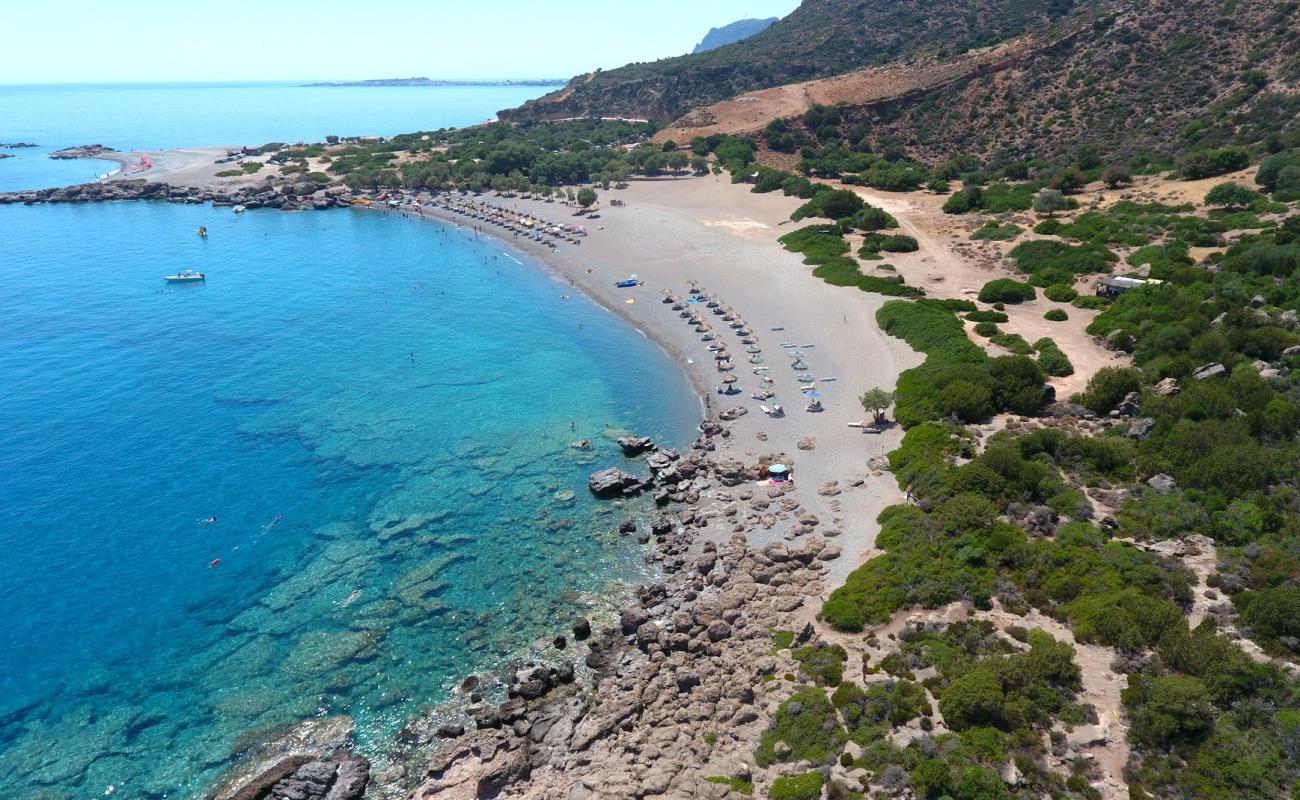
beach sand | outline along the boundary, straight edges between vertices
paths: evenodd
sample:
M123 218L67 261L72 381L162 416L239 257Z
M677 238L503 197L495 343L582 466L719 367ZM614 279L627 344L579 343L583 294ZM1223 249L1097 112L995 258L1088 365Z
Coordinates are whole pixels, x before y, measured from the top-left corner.
M794 463L795 490L790 496L817 517L816 533L833 536L846 556L833 563L828 585L834 588L872 553L878 511L903 499L891 473L873 475L866 462L897 447L903 432L895 426L880 434L867 434L847 424L868 418L858 399L865 390L878 386L893 390L899 372L921 363L922 356L878 329L874 314L887 298L824 283L775 240L793 227L787 220L800 201L775 194L756 195L722 177L711 177L632 182L626 190L603 192L598 219L575 216L575 208L558 203L484 196L481 201L530 213L551 221L586 225L591 234L578 246L563 244L558 251L482 222L444 213L438 215L466 226L483 226L484 235L506 237L503 243L552 268L569 283L617 313L666 349L684 368L714 413L740 405L749 413L729 424L731 438L719 440L719 458L730 457L749 464L768 454L785 453ZM717 371L706 341L663 300L666 289L686 298L693 280L749 321L774 382L770 387L786 410L785 418L768 418L749 395L761 387L737 335L700 303L698 309L734 356L741 395L723 396L714 392L723 374ZM818 381L825 412L809 413L783 342L814 345L800 350L816 377L836 377L832 382ZM780 539L799 522L790 520L750 535L752 546ZM701 540L725 541L732 533L732 523L724 517ZM636 273L645 284L631 289L617 289L614 283ZM839 493L818 493L830 481L838 482ZM608 205L616 197L624 206Z

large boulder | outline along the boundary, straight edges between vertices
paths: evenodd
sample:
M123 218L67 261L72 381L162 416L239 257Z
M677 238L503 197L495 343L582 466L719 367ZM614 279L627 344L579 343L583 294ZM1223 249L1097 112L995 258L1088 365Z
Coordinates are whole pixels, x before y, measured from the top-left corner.
M589 478L588 483L589 490L598 497L609 497L621 495L628 490L639 486L642 482L637 477L616 468L610 468L593 473Z
M626 436L618 439L617 442L622 450L624 455L628 457L634 457L655 449L656 445L650 437Z

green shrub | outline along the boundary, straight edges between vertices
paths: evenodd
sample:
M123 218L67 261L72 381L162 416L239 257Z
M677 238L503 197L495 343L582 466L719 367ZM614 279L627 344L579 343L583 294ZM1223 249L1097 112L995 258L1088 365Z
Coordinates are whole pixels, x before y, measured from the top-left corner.
M777 777L773 782L770 794L771 800L819 800L822 794L823 782L823 777L820 771L812 771L798 775Z
M1034 343L1034 347L1038 352L1038 363L1045 374L1055 377L1068 377L1074 373L1074 368L1068 358L1050 338L1043 338Z
M793 651L793 657L800 662L805 672L820 686L834 687L839 685L843 677L842 673L843 665L847 658L847 652L839 645L816 644L799 648Z
M1088 310L1101 310L1109 307L1111 301L1103 297L1092 295L1082 295L1071 301L1071 305L1077 308Z
M1011 303L1017 303L1035 300L1037 291L1031 285L1006 278L992 280L985 284L980 291L978 298L981 302L992 303L996 302Z
M1010 333L1003 333L989 338L992 343L1016 355L1030 355L1036 351L1020 334Z
M1022 228L1011 223L1002 225L991 219L969 236L973 240L1010 241L1023 232Z
M1066 311L1058 308L1059 309L1051 309L1044 314L1044 319L1055 322L1059 322L1068 320L1068 315Z
M1039 239L1022 242L1010 251L1010 255L1015 261L1018 269L1025 274L1034 275L1049 272L1069 276L1079 274L1107 272L1118 257L1104 246L1091 244L1073 246L1065 242Z
M850 245L844 240L842 229L837 225L818 224L803 227L782 236L778 240L788 251L804 254L804 264L816 265L825 263L829 259L849 253Z
M918 251L919 247L916 239L910 236L901 234L890 235L875 233L871 233L866 236L858 254L865 256L886 252L901 253Z
M1136 742L1159 746L1177 744L1196 740L1209 733L1213 726L1214 712L1209 693L1204 684L1196 678L1187 676L1165 676L1161 677L1137 677L1130 679L1130 686L1122 691L1121 695L1131 721L1130 734Z
M752 781L739 778L723 776L710 776L705 778L706 781L727 786L734 791L747 796L753 794L753 785Z
M1079 398L1080 403L1098 415L1106 415L1120 403L1129 393L1141 390L1143 374L1140 370L1122 367L1102 367L1090 378L1085 391Z
M773 646L772 651L774 652L792 647L795 636L794 631L781 630L777 629L771 631Z
M772 722L762 736L755 754L756 763L766 768L779 760L824 763L842 750L846 739L846 733L838 721L838 715L822 690L810 687L797 692L781 704ZM791 749L787 755L779 759L775 752L775 743L783 740Z
M990 322L979 322L974 327L974 332L980 336L991 337L998 335L1000 332L996 323Z
M796 222L808 217L821 217L837 220L855 215L864 208L865 204L861 197L851 190L836 190L826 186L825 190L819 191L791 215L791 219Z
M1033 229L1035 233L1042 235L1049 236L1056 235L1063 226L1061 220L1054 218L1048 218L1037 223Z
M1044 296L1048 299L1054 302L1070 302L1079 297L1078 292L1071 286L1064 284L1054 284L1045 288L1044 292Z
M1003 323L1007 322L1009 318L1007 314L1001 311L976 310L972 310L964 316L968 321L975 322L986 322Z

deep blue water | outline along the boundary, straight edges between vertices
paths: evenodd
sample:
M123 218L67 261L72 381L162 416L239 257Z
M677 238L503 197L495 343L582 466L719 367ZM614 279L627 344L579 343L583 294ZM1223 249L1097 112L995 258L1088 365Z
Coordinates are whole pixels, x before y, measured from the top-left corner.
M39 148L3 150L15 157L0 160L0 191L40 188L86 182L117 167L112 162L91 160L56 161L46 157L50 151L97 142L121 150L159 149L196 146L257 145L275 141L322 141L326 135L387 135L477 123L546 91L540 87L311 87L270 83L240 84L0 85L0 143L33 142Z
M621 459L611 437L625 427L677 444L689 441L700 407L672 360L614 316L566 290L523 256L449 226L362 210L296 213L137 203L82 206L0 206L0 609L0 798L39 798L142 797L189 798L230 766L232 751L280 726L318 715L352 715L364 750L382 761L404 723L441 698L460 675L489 669L644 574L635 542L612 532L623 511L588 498L586 474ZM182 267L208 272L206 285L168 288L160 278ZM566 446L584 436L597 444L590 454Z

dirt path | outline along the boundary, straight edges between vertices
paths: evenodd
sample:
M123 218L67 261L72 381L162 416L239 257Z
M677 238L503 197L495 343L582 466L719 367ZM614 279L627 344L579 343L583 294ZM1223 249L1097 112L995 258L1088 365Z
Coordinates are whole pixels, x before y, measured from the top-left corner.
M892 264L908 285L924 289L930 297L974 300L985 283L998 277L1024 278L1013 271L1005 255L1013 243L988 243L978 247L969 241L969 230L983 222L984 217L950 215L942 213L943 196L917 192L902 194L888 193L834 183L839 188L851 189L866 201L885 210L896 218L902 232L915 238L920 248L916 253L889 254L885 263ZM1050 380L1061 400L1085 389L1088 378L1102 367L1128 363L1126 359L1101 347L1085 329L1100 313L1046 300L1040 293L1038 300L1005 307L1010 321L999 326L1004 332L1021 334L1030 344L1046 336L1054 340L1074 365L1074 375ZM1049 309L1063 308L1070 318L1062 322L1049 322L1043 316ZM979 345L987 346L987 340L973 333L968 324L968 335ZM1075 285L1081 294L1092 291L1086 279ZM864 262L864 271L871 272L871 262Z

